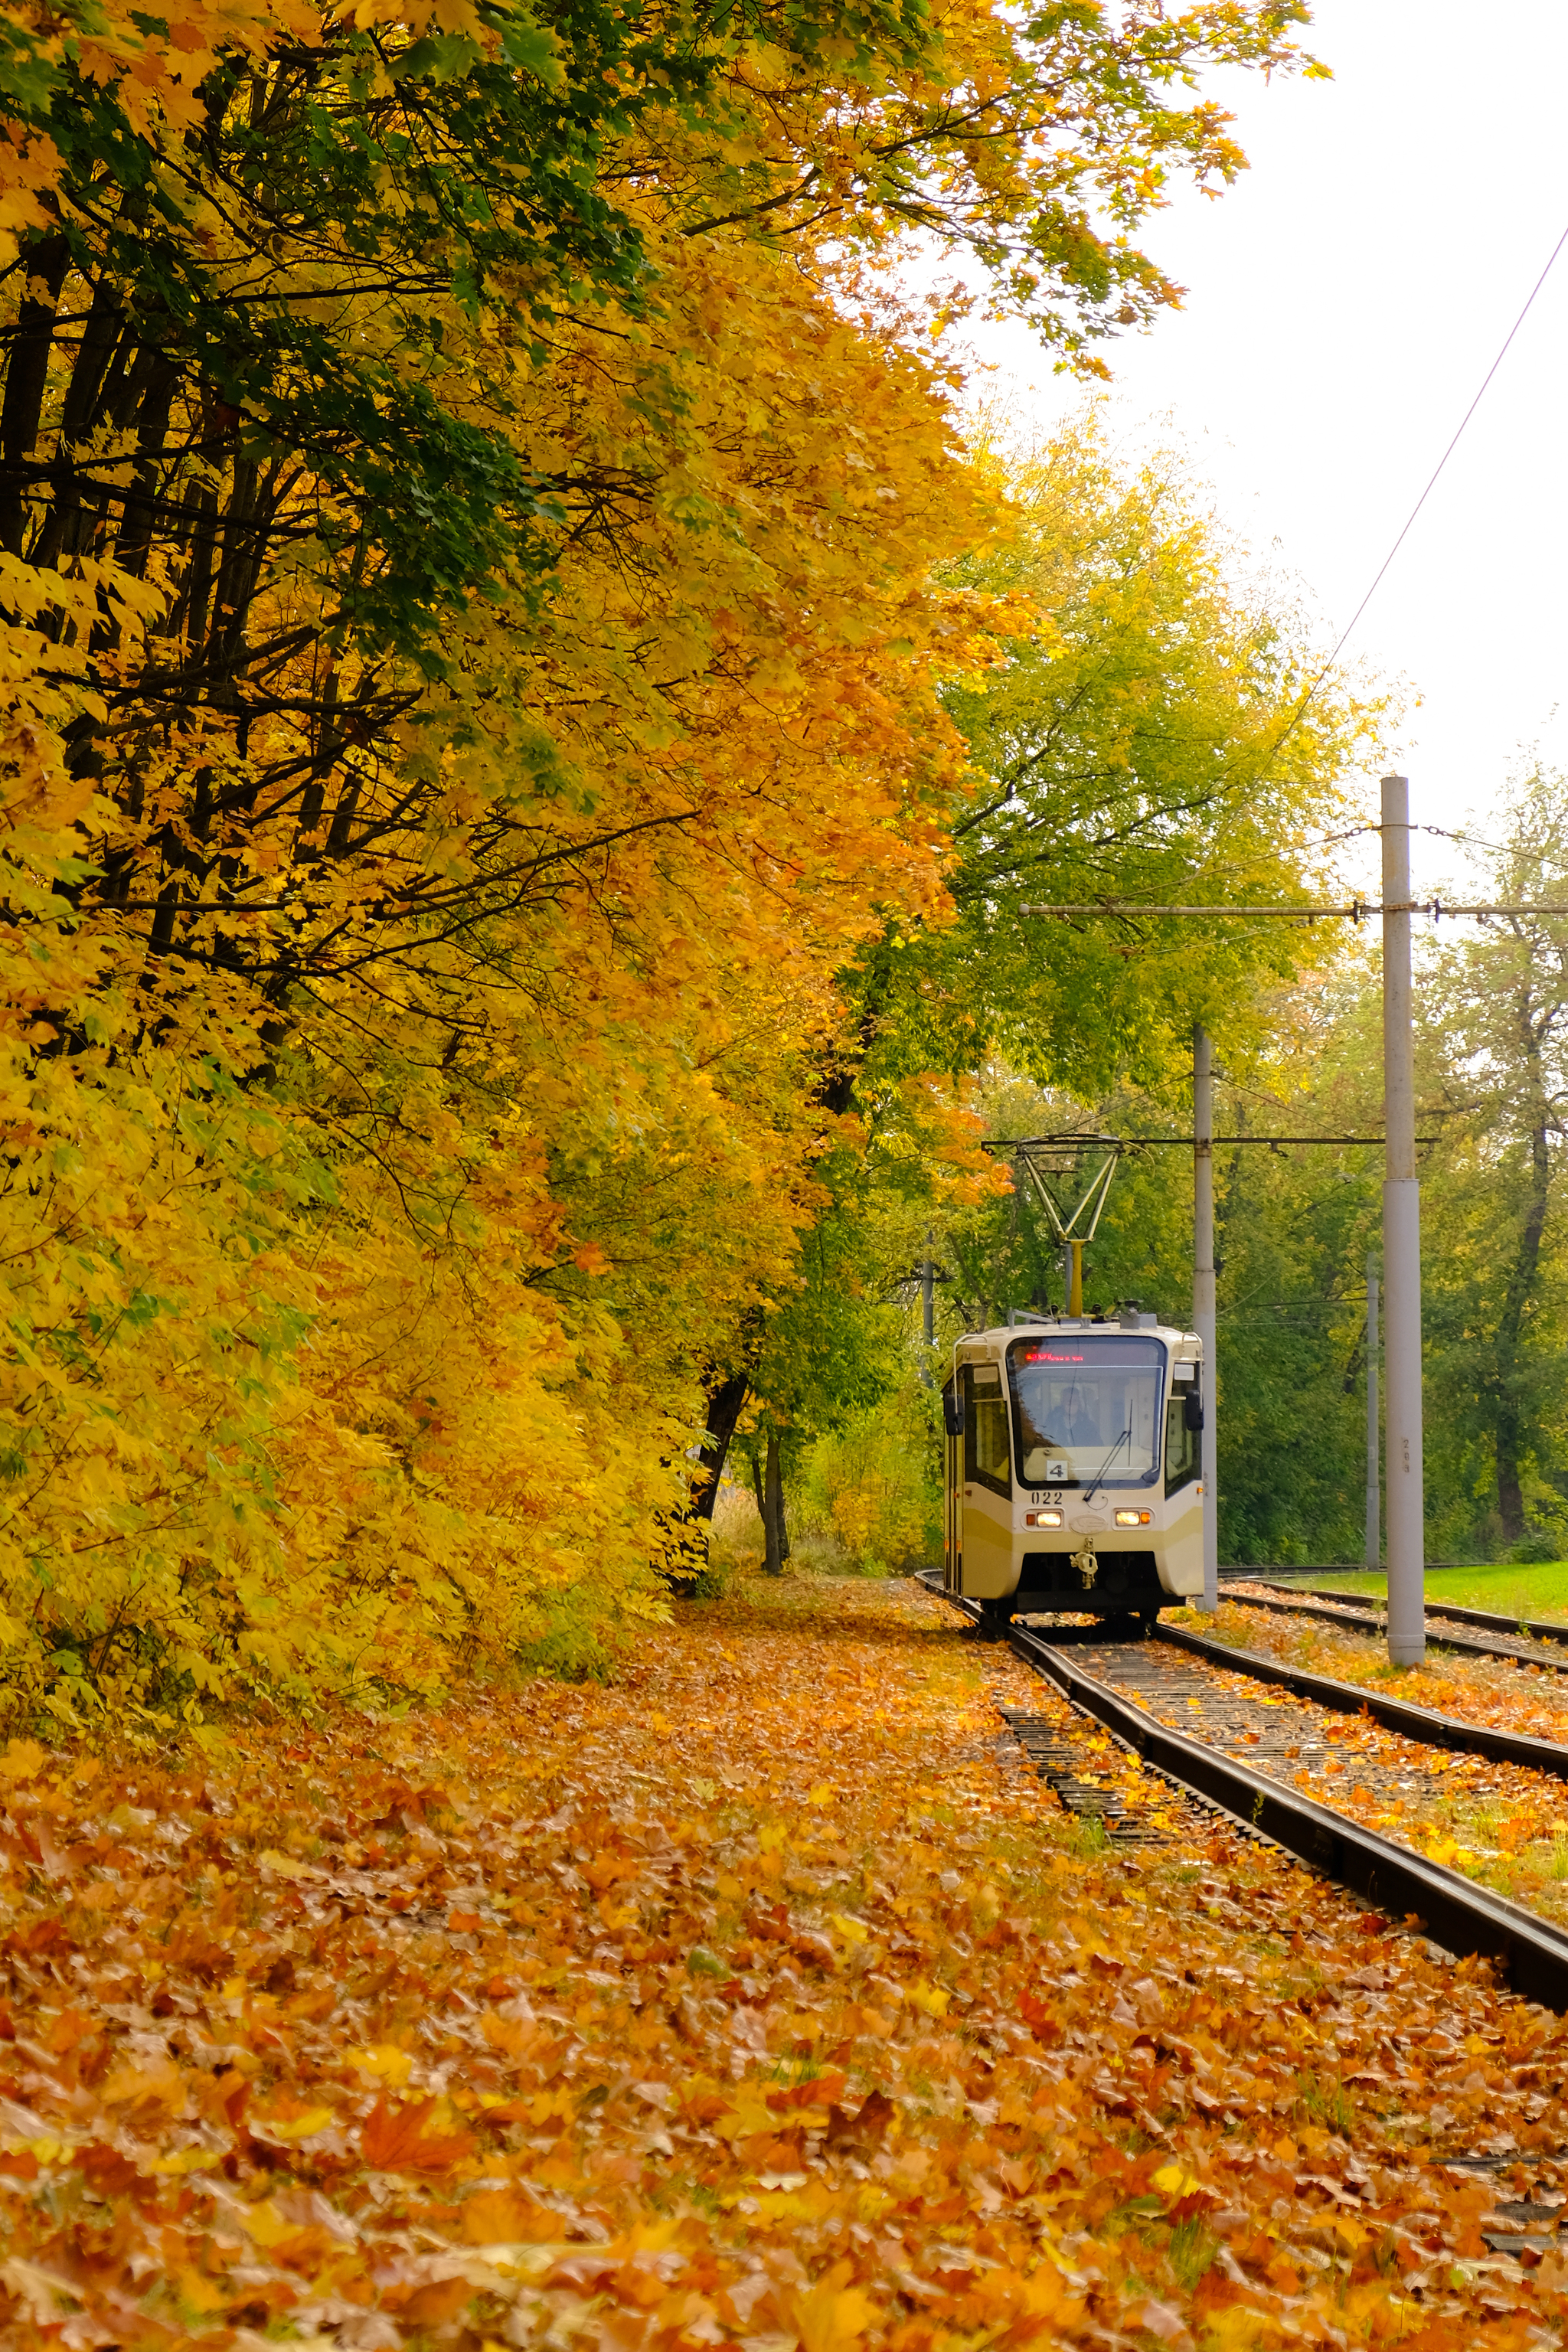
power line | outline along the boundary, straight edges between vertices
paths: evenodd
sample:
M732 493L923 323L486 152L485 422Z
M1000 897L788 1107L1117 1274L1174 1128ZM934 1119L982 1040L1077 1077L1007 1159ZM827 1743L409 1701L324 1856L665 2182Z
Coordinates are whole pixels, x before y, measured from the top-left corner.
M1337 918L1356 922L1376 916L1420 915L1436 921L1442 919L1540 916L1568 917L1568 905L1545 902L1458 905L1434 898L1429 901L1372 902L1355 899L1348 904L1303 903L1266 906L1191 905L1153 905L1109 899L1096 902L1057 902L1023 904L1018 910L1022 916L1098 916L1123 919L1149 917L1222 919L1284 919L1309 922Z
M1351 635L1415 523L1502 362L1568 238L1568 227L1565 227L1519 313L1503 343L1378 572L1345 629L1330 659L1330 667Z
M1288 1145L1361 1145L1382 1146L1387 1140L1384 1135L1300 1135L1279 1136L1262 1133L1241 1135L1207 1135L1202 1139L1211 1144L1232 1146L1248 1145L1273 1148ZM1134 1137L1126 1139L1124 1147L1168 1146L1194 1149L1194 1135ZM1442 1139L1435 1136L1423 1136L1416 1139L1429 1142Z
M1488 842L1473 835L1429 824L1411 825L1408 830L1451 840L1463 845L1481 847L1500 856L1518 855L1517 847ZM1381 833L1382 827L1378 824L1364 823L1307 842L1302 846L1309 848L1332 845L1360 835Z
M1304 714L1313 696L1334 666L1404 543L1500 366L1568 239L1565 227L1448 444L1378 571L1329 656L1310 682L1301 700L1269 756L1276 756Z

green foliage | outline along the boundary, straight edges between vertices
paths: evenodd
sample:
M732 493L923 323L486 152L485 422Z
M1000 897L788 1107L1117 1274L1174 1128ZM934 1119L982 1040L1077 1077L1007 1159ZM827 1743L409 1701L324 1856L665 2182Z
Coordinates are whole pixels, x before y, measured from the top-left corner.
M940 1559L942 1493L935 1395L911 1385L848 1417L837 1431L819 1437L805 1450L793 1496L797 1531L830 1538L851 1571L875 1575L903 1572Z
M1559 1205L1568 1097L1568 920L1511 916L1425 947L1417 984L1423 1243L1425 1462L1429 1560L1500 1554L1522 1563L1556 1560L1568 1544L1568 1414L1560 1371L1568 1286ZM1220 1558L1276 1564L1360 1559L1364 1549L1366 1265L1380 1255L1383 1154L1378 1145L1215 1147ZM1258 996L1248 1018L1274 1024L1272 1064L1222 1060L1215 1128L1241 1134L1378 1134L1381 1128L1381 981L1375 954L1347 944L1335 976ZM1178 1148L1125 1162L1088 1263L1087 1301L1108 1306L1131 1294L1183 1324L1191 1315L1191 1160ZM1023 1198L957 1219L945 1242L963 1318L981 1321L1062 1289L1031 1202ZM1552 902L1568 887L1568 785L1536 774L1489 821L1503 846L1481 894L1505 903ZM1010 1080L988 1089L994 1131L1008 1135L1085 1120L1127 1137L1170 1126L1146 1094L1124 1090L1079 1106Z
M1562 1539L1541 1529L1532 1529L1513 1542L1509 1548L1508 1559L1521 1564L1553 1564L1560 1556Z
M871 1066L975 1071L994 1058L1088 1101L1127 1082L1172 1101L1183 1085L1196 1019L1237 1055L1256 1051L1268 1036L1267 987L1330 952L1328 940L1279 925L1037 917L1030 905L1124 899L1151 905L1289 900L1319 887L1322 859L1313 843L1345 816L1347 772L1374 742L1384 706L1325 682L1303 703L1320 661L1303 617L1250 575L1247 552L1224 537L1186 461L1171 450L1129 464L1110 446L1107 414L1097 405L1038 451L993 458L1013 527L999 542L956 570L960 585L1021 603L1030 618L994 672L956 684L945 697L973 759L973 797L953 811L952 920L887 935L857 978L872 1044Z
M1362 1380L1365 1244L1377 1230L1380 1167L1373 1150L1330 1147L1289 1151L1216 1150L1220 1370L1219 1468L1221 1559L1278 1563L1358 1558L1362 1549L1364 1448ZM1190 1327L1192 1305L1192 1162L1189 1150L1152 1145L1122 1160L1085 1265L1085 1307L1102 1312L1131 1300L1179 1328ZM1042 1213L1023 1189L942 1221L942 1262L954 1270L943 1333L1004 1319L1012 1308L1064 1306L1063 1271ZM1087 1106L1001 1076L980 1090L990 1132L1005 1138L1085 1124L1126 1138L1178 1131L1181 1121L1131 1090ZM1258 1123L1256 1110L1226 1096L1226 1118Z

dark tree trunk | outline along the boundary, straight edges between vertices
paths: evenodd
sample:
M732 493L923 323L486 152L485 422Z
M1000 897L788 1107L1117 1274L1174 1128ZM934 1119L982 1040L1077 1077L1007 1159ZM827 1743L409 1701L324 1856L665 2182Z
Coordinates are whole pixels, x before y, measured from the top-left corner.
M781 1442L777 1432L770 1428L767 1437L764 1483L766 1553L764 1564L767 1573L781 1575L790 1555L782 1477Z
M0 404L0 547L16 557L24 553L30 504L26 463L37 440L55 329L55 311L69 263L69 246L64 234L57 231L37 237L22 249L26 285L39 284L46 298L41 300L24 291L11 338L3 401Z
M1549 1202L1550 1178L1547 1129L1538 1123L1530 1135L1531 1162L1525 1215L1513 1261L1508 1272L1498 1330L1495 1437L1498 1511L1506 1535L1513 1541L1524 1532L1524 1507L1521 1483L1521 1459L1524 1451L1527 1416L1521 1393L1519 1359L1524 1318L1536 1286L1542 1234Z
M710 1523L727 1454L747 1397L749 1380L744 1372L729 1375L709 1390L705 1442L699 1451L700 1475L693 1481L690 1511L691 1517Z
M748 1376L737 1373L718 1381L709 1389L705 1442L699 1451L699 1466L687 1504L675 1511L657 1515L658 1534L654 1553L656 1565L676 1589L689 1591L710 1565L709 1543L714 1505L731 1441L746 1399Z
M754 1498L760 1522L763 1530L764 1547L764 1568L766 1571L769 1543L769 1516L761 1460L754 1454L750 1458Z
M753 1454L752 1465L754 1493L764 1538L763 1572L771 1576L781 1575L790 1556L782 1478L782 1446L777 1432L769 1429L765 1448L765 1465Z

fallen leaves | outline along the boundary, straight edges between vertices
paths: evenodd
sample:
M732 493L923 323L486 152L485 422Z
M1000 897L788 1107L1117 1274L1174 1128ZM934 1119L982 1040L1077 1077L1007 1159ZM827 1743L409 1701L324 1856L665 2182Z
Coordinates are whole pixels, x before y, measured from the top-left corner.
M132 1768L83 1783L50 1757L11 1788L0 1833L14 1867L0 1905L0 2206L5 2323L15 2339L93 2347L331 2339L350 2352L542 2342L625 2352L858 2352L1154 2342L1178 2348L1393 2341L1426 2352L1546 2347L1567 2305L1554 2229L1498 2214L1499 2200L1538 2212L1568 2189L1568 2030L1219 1823L1182 1843L1099 1853L1036 1780L994 1711L997 1697L1089 1737L1009 1655L982 1649L909 1588L783 1586L656 1633L632 1682L608 1691L546 1686L406 1726L347 1717L280 1744L249 1734L227 1770ZM46 1822L71 1873L51 1879L33 1848Z
M1363 1717L1335 1716L1237 1675L1221 1675L1222 1683L1266 1706L1310 1718L1324 1752L1312 1763L1304 1754L1292 1777L1299 1786L1436 1862L1453 1867L1560 1923L1568 1926L1568 1782L1535 1769L1425 1746ZM1568 1687L1550 1668L1430 1654L1423 1668L1392 1671L1381 1639L1246 1608L1244 1601L1226 1602L1215 1619L1190 1621L1225 1641L1348 1682L1394 1690L1400 1697L1464 1721L1568 1743Z

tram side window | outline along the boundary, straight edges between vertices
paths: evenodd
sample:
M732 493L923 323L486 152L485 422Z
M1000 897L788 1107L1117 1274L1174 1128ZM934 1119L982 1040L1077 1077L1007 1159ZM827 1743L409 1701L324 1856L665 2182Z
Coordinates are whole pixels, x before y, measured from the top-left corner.
M994 1387L986 1388L977 1384L973 1370L965 1373L968 1394L965 1443L965 1479L978 1482L1006 1496L1011 1494L1007 1404L999 1379Z
M1170 1397L1167 1412L1166 1431L1165 1492L1170 1496L1198 1476L1200 1463L1200 1436L1186 1426L1184 1402L1188 1390L1175 1387Z

